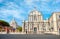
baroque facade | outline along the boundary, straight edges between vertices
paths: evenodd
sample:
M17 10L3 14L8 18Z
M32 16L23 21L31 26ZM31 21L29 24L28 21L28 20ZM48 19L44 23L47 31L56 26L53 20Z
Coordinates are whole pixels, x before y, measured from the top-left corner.
M22 32L25 32L29 34L41 34L48 33L55 34L59 34L60 30L60 12L53 13L49 19L45 20L43 20L43 16L42 16L41 12L40 12L35 9L33 11L32 10L28 16L28 20L27 21L23 21L22 30Z
M14 18L13 18L11 22L10 21L10 26L14 28L15 29L18 27L16 22Z

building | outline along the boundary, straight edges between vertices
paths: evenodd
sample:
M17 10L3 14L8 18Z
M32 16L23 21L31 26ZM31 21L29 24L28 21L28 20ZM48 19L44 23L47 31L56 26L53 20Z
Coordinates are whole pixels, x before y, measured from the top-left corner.
M56 34L60 34L60 12L54 12L50 18L49 19L49 24L50 22L49 29L50 31L56 33Z
M17 30L18 26L14 18L13 18L11 22L10 21L10 26L9 27L0 25L0 34L5 34L9 33L9 35L12 31L14 33L15 32L19 32L19 30Z
M60 12L53 13L49 19L45 20L43 20L43 16L42 16L41 12L40 12L35 9L33 11L32 10L28 16L28 20L27 21L23 21L22 30L22 32L25 32L29 34L42 34L46 33L55 34L59 34L60 30L60 25L59 27L60 23Z
M14 18L13 18L11 22L10 21L10 26L14 28L15 29L18 27L16 22Z

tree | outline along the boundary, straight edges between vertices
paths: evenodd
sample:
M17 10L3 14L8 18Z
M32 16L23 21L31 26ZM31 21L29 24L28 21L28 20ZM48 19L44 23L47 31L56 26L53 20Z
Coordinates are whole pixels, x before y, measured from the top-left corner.
M0 20L0 26L4 26L2 27L6 26L9 27L10 26L9 23L3 20Z
M2 28L0 25L0 33L2 29Z
M18 26L17 31L18 29L21 33L22 30L22 27L20 26Z

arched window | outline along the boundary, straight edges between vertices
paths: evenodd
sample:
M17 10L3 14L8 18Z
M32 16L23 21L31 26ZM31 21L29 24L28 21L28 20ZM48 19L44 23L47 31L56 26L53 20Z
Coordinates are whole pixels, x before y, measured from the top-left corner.
M37 18L35 14L34 16L34 20L37 20Z
M58 23L58 26L60 26L60 20Z
M60 19L60 14L59 17Z

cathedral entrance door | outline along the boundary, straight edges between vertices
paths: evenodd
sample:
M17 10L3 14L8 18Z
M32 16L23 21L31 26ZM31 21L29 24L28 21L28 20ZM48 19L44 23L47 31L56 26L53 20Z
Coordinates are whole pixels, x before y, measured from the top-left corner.
M35 26L34 28L34 34L38 33L37 32L37 28Z

